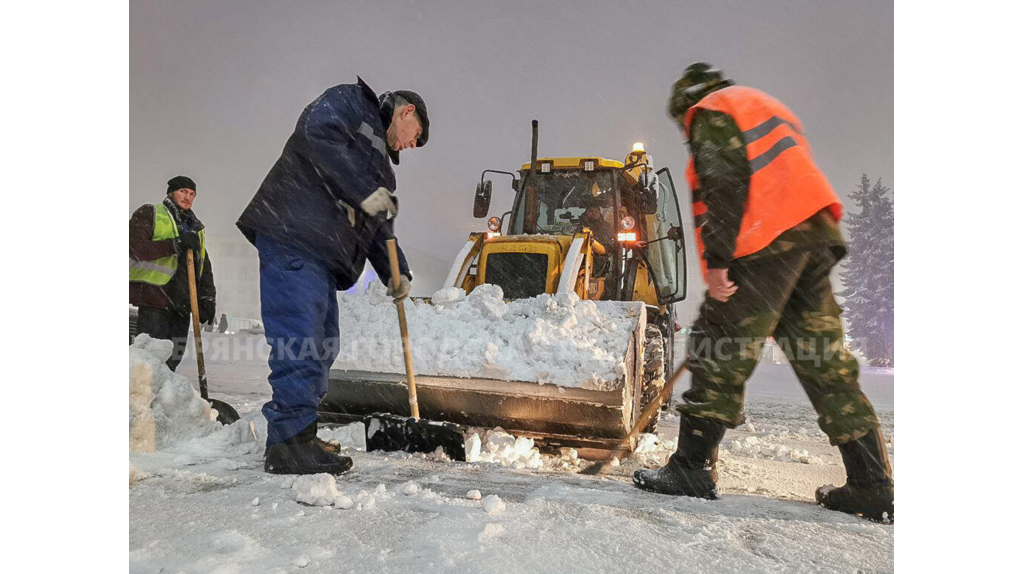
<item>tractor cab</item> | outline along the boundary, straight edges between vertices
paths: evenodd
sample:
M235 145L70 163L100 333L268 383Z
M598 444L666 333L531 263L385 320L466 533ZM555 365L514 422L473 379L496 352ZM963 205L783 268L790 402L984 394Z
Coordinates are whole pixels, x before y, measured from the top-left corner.
M499 284L509 298L529 297L542 293L555 293L559 282L552 276L567 271L555 252L565 255L574 238L581 238L584 244L583 289L576 289L582 298L621 300L643 300L653 306L666 306L685 297L685 255L679 206L669 169L665 168L655 172L642 143L637 143L623 162L597 157L570 157L540 158L522 165L517 174L486 170L478 183L474 213L478 217L487 216L493 184L483 176L489 172L510 175L516 193L510 212L490 219L486 236L481 250L501 254L490 261L499 269L484 268L477 273L478 283ZM546 242L561 244L545 255L538 246Z

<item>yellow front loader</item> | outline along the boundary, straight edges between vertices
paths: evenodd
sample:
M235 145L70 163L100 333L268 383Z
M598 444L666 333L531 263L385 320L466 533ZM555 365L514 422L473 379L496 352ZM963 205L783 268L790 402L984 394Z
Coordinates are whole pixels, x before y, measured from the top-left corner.
M574 293L581 299L624 302L636 320L625 358L626 371L615 391L600 391L523 382L416 375L422 417L476 427L501 427L514 434L532 437L543 447L575 446L583 457L603 459L640 423L650 432L658 422L656 413L648 422L637 420L645 407L660 396L674 366L673 348L677 329L672 304L686 297L686 264L679 204L668 168L655 171L643 145L637 142L622 162L593 156L537 158L537 121L530 160L515 173L485 169L475 192L474 217L487 217L494 185L486 174L510 175L515 196L509 211L488 220L486 231L472 233L454 260L443 287L458 287L468 293L483 283L500 286L506 299L530 298L541 294ZM331 373L329 391L319 410L324 422L347 422L381 411L401 414L409 410L403 374L335 370Z

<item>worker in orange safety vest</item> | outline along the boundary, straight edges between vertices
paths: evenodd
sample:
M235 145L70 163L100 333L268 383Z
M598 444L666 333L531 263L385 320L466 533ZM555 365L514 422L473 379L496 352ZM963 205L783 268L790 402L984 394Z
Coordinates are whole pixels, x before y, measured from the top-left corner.
M745 384L755 368L766 338L771 336L786 355L819 416L818 425L840 451L848 474L844 487L820 487L815 498L826 507L883 522L894 522L893 481L884 438L874 408L860 389L858 363L846 346L840 312L828 275L847 250L838 225L843 205L820 169L816 166L800 120L784 104L757 89L735 85L707 63L692 64L674 86L668 110L687 138L691 152L688 170L698 251L708 291L688 340L686 369L692 373L691 388L684 393L677 450L662 469L635 471L635 486L658 493L717 499L715 464L719 444L726 430L743 423Z

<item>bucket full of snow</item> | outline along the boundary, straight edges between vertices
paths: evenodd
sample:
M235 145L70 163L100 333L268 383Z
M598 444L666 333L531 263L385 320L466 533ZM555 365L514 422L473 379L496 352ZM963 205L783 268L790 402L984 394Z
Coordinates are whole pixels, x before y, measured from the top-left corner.
M647 315L643 302L583 301L574 294L545 295L506 302L497 286L481 285L467 296L447 291L435 294L438 305L414 300L406 305L421 418L475 427L501 427L511 433L537 439L541 446L573 446L584 456L615 447L627 436L640 409L643 381L642 354ZM380 288L363 295L341 295L341 327L354 335L344 342L330 375L328 392L320 407L321 421L347 424L381 412L409 417L408 394L394 303Z

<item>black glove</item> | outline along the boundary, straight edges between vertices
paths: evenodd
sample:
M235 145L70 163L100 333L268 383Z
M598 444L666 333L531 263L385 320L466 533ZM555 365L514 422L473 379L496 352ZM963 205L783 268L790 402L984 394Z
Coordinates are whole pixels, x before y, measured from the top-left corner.
M188 249L192 249L194 253L194 257L198 258L200 255L201 244L199 236L197 232L184 232L179 235L178 240L178 246L183 255Z
M207 323L212 324L215 316L216 316L216 308L214 299L206 298L200 298L198 302L200 323Z

